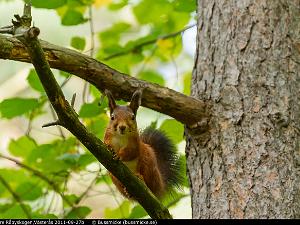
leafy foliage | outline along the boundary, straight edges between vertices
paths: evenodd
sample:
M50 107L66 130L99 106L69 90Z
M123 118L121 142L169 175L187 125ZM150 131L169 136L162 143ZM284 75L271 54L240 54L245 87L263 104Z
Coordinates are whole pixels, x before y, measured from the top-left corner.
M118 207L105 207L104 212L104 218L144 218L148 215L141 206L124 199L117 194L108 174L92 155L74 138L63 130L56 133L54 138L41 141L32 131L47 132L36 128L41 126L40 117L49 119L50 109L42 86L35 71L30 69L27 79L30 93L25 96L4 99L0 103L0 117L7 120L22 119L25 124L29 124L24 134L17 138L11 139L7 146L7 156L0 154L0 160L17 163L14 167L4 168L0 167L0 174L12 190L0 182L0 218L27 218L26 210L30 213L32 218L87 218L91 212L91 206L81 204L82 200L94 195L93 187L108 187L110 198L118 201ZM95 43L90 43L90 33L83 37L75 33L70 42L70 46L80 51L87 49L93 44L101 48L93 49L94 57L111 67L127 74L133 75L140 79L179 90L186 94L190 92L191 69L171 74L169 67L177 69L177 65L183 58L193 61L183 50L180 30L184 29L192 19L196 6L194 0L155 0L142 0L138 1L122 0L31 0L33 7L55 10L60 19L63 26L70 26L81 25L89 29L89 22L94 22L89 13L89 8L105 10L116 17L122 13L132 12L132 20L121 17L102 30L95 30ZM80 118L89 130L102 139L109 119L107 115L107 100L102 98L98 90L92 86L87 91L89 101L80 103L78 114ZM149 124L162 130L177 144L183 142L183 125L172 119L163 117L158 119L151 113L153 119ZM172 207L186 195L179 192L173 193L164 200L165 205ZM69 184L76 181L76 186L80 186L80 182L87 173L90 178L89 183L84 180L80 194L73 194ZM65 79L66 84L71 77L70 74L60 71L60 79ZM175 76L177 85L173 86L169 79ZM181 156L184 165L184 156ZM148 118L147 115L140 118ZM185 174L185 168L181 171ZM185 186L189 186L187 180Z
M0 112L2 117L5 118L9 119L26 114L34 109L38 106L38 100L33 98L23 98L15 97L17 98L12 98L3 100L0 104Z
M85 46L86 43L84 38L78 37L73 37L71 41L71 46L74 47L74 48L79 50L82 51L84 50Z

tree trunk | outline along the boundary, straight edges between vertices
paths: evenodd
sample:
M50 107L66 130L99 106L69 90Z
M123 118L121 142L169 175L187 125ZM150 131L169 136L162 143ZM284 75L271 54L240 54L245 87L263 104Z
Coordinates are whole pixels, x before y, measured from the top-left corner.
M292 0L271 1L263 0L227 0L198 0L198 27L196 60L192 80L192 96L205 101L211 109L208 133L195 134L187 131L187 166L191 186L193 218L300 218L300 80L300 0Z

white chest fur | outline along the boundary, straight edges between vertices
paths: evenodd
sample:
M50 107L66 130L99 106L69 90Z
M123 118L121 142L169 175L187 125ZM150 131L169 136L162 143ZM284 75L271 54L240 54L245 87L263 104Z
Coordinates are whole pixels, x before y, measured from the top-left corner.
M128 144L128 137L125 136L125 135L121 135L117 137L113 137L111 143L113 149L117 152L122 148L126 147ZM129 161L123 161L123 162L131 171L135 172L137 167L138 159L137 157L136 159Z
M121 136L116 136L112 138L111 144L113 149L117 152L122 148L126 147L128 144L128 137L127 137L124 135L119 135Z
M136 159L129 161L124 161L123 163L133 172L135 172L137 167L138 159L137 157Z

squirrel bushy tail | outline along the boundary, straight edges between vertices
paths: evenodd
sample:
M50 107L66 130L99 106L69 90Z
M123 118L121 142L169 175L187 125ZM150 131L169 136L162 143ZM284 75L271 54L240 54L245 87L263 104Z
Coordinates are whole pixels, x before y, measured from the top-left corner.
M172 142L163 131L155 129L151 127L147 127L145 130L143 130L140 136L142 141L146 144L151 146L155 152L158 163L159 169L162 175L164 181L168 188L174 187L179 188L182 184L184 179L182 173L182 168L181 161L178 154L175 146Z

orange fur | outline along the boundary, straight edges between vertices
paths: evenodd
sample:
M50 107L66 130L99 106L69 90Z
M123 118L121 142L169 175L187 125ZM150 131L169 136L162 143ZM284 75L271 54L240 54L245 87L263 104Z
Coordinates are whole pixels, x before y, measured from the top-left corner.
M136 96L134 95L129 106L120 106L116 105L110 92L107 92L111 114L111 119L105 133L104 142L113 149L115 153L137 176L143 180L150 190L159 198L165 192L166 185L163 180L163 178L158 166L158 161L156 157L155 152L150 145L143 143L140 139L135 118L136 112L140 102L140 96ZM117 178L110 174L113 182L121 193L126 197L130 198L124 186Z

